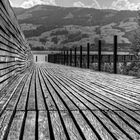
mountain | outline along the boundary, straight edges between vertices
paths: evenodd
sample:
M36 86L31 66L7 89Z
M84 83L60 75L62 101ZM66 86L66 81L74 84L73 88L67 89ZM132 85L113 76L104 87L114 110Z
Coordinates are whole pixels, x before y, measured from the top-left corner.
M118 35L119 43L130 44L132 40L134 32L138 27L138 25L136 21L137 13L136 11L120 11L104 9L82 8L77 8L73 7L69 8L53 6L43 5L38 5L29 9L17 8L13 8L16 14L22 29L26 37L30 43L32 47L42 47L47 49L50 48L67 47L76 46L80 44L84 45L88 42L95 43L101 36L105 43L113 43L113 35Z

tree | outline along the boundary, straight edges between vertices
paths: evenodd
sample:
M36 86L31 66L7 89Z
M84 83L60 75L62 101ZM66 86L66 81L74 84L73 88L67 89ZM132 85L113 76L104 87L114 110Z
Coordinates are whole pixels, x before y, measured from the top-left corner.
M132 53L134 54L136 61L134 61L127 65L127 63L125 66L123 70L124 72L125 70L125 74L131 75L135 76L140 77L140 55L139 57L140 49L140 11L138 11L137 14L137 18L138 28L135 32L133 36L131 47L131 49L130 47Z
M138 31L135 31L132 42L131 46L130 50L131 48L131 52L135 55L136 60L140 60L139 51L140 53L140 30L136 30Z
M140 60L139 51L140 53L140 11L138 11L137 14L137 18L138 28L135 32L133 38L131 46L131 48L130 48L132 53L135 55L136 60Z

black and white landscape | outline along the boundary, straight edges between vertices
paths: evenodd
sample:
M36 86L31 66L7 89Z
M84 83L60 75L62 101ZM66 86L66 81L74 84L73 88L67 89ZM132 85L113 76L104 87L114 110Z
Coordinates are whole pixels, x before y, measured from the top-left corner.
M140 3L136 0L112 0L112 5L117 8L105 8L110 0L106 1L102 0L69 0L10 0L13 6L20 6L25 8L12 8L10 4L9 0L0 0L0 140L140 140L140 13L137 9Z
M28 9L18 8L14 8L14 10L17 15L18 20L23 31L26 37L32 46L35 47L39 46L47 49L53 47L60 47L65 46L69 47L76 46L79 42L84 45L88 42L93 43L98 39L102 38L106 43L113 43L113 36L118 34L119 42L125 45L131 43L133 39L133 35L138 28L137 17L137 11L124 10L120 11L108 9L81 8L76 8L74 7L70 8L54 6L42 5L38 5Z

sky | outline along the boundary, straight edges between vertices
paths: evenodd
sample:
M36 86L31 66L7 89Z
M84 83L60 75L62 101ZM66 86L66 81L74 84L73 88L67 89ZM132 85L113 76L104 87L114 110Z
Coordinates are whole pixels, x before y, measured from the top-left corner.
M32 7L36 5L42 4L49 5L61 6L68 7L84 7L91 8L104 9L108 9L125 10L136 10L140 9L140 0L10 0L11 5L14 7L19 7L28 8Z

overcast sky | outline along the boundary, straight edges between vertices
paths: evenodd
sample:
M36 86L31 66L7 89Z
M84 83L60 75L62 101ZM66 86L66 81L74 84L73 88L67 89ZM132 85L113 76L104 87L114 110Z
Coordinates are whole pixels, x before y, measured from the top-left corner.
M29 8L36 5L40 4L53 5L61 6L72 7L83 7L94 8L103 9L107 8L108 9L125 10L137 10L140 6L140 0L10 0L13 7L18 7Z

